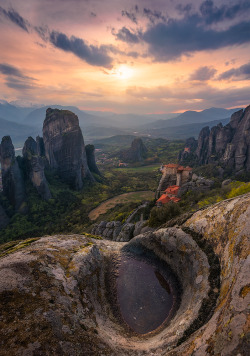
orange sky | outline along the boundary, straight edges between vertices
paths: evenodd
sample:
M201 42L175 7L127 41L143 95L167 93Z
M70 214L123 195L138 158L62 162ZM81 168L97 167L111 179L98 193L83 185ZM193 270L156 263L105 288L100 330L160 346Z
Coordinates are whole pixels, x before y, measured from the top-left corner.
M188 2L179 3L171 1L143 1L138 2L128 1L123 6L121 1L105 1L27 0L26 2L1 0L0 7L1 54L0 59L0 98L9 101L27 101L38 104L50 104L75 105L83 109L108 110L123 113L129 112L140 113L176 112L188 110L200 110L212 107L243 107L249 104L250 70L249 58L250 48L250 38L249 11L248 1L216 1L216 5L211 1L193 1L190 8L185 6ZM37 28L42 27L42 31Z

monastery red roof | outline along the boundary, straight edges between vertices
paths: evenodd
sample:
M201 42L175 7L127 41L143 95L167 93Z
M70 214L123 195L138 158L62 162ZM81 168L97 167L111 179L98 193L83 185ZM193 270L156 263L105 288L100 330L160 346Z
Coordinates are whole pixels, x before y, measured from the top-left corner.
M177 194L179 190L179 186L173 185L175 186L171 186L167 188L164 192L168 194Z
M170 200L176 203L180 201L182 199L175 197L171 197Z
M169 196L165 194L163 194L157 201L157 203L161 203L160 202L163 204L168 203L170 200Z
M176 168L180 165L171 163L170 164L164 165L164 167L171 168Z

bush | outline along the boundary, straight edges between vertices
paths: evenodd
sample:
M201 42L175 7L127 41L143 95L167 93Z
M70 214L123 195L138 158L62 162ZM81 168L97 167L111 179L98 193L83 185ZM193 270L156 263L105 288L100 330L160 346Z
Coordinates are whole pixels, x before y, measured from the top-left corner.
M175 203L171 202L168 203L159 208L158 207L154 207L151 211L149 219L148 224L151 227L157 227L165 223L169 220L181 214L181 210L179 205Z

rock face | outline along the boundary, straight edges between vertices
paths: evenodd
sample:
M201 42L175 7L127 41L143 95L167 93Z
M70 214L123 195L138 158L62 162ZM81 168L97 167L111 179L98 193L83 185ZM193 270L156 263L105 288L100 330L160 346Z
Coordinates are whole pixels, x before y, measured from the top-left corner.
M141 138L135 138L132 143L130 149L122 151L120 154L120 158L124 161L133 163L134 162L140 162L144 160L146 158L147 154L147 149L144 144Z
M10 220L5 212L5 211L0 203L0 230L6 227L9 222L9 220Z
M209 179L205 179L204 177L196 176L198 175L194 174L193 173L191 181L188 182L183 184L180 188L177 196L180 197L184 194L190 191L199 192L203 192L208 191L213 187L214 183L214 181Z
M89 168L91 172L98 174L96 175L101 175L101 174L96 164L95 157L95 152L94 154L95 149L94 145L89 145L91 144L87 145L86 144L85 150L86 148L87 163Z
M3 193L15 209L16 211L23 212L26 210L25 205L25 190L23 176L18 163L15 157L14 147L11 140L10 136L6 136L2 138L0 147L0 151L1 167L2 175Z
M38 136L37 142L30 136L25 142L23 149L23 157L27 173L33 185L36 189L39 195L45 200L51 199L51 194L49 189L47 180L44 173L45 163L45 159L39 153L43 153L42 142Z
M188 165L194 161L196 157L195 152L197 148L198 144L194 137L190 137L192 138L188 138L185 143L185 148L179 154L179 158L178 156L179 162L180 164L184 165Z
M108 222L104 221L102 221L98 224L97 225L96 223L91 232L92 234L100 236L106 238L106 239L116 241L121 231L122 227L122 223L119 221L112 221Z
M199 164L204 164L216 162L219 162L226 167L237 172L244 170L250 171L250 105L245 110L241 110L233 114L229 123L223 127L221 123L210 130L207 126L201 130L198 140L198 146L196 153Z
M57 171L60 177L74 189L81 189L83 185L83 179L86 178L93 180L93 179L88 166L84 142L81 130L79 126L79 121L77 116L71 112L66 110L51 109L49 108L46 112L46 117L43 126L43 137L46 157L51 168Z
M15 244L0 246L0 322L1 328L0 349L1 356L18 355L121 355L140 356L144 355L169 356L207 356L211 355L232 356L248 354L247 332L248 328L247 318L249 301L250 260L247 251L250 235L250 193L236 198L218 203L204 210L197 212L182 225L151 232L137 236L128 243L97 240L81 235L52 236L18 242ZM177 277L182 288L178 309L172 317L153 332L145 335L139 335L132 331L119 316L119 306L116 295L116 281L119 276L119 257L136 256L137 251L145 251L154 255L154 263L167 263Z

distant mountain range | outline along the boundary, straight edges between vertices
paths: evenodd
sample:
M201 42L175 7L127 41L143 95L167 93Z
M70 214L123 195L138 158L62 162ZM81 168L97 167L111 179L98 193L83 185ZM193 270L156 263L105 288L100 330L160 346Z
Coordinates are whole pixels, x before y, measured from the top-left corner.
M0 100L0 138L5 135L11 135L15 146L22 144L29 135L41 135L42 131L42 127L47 107L69 110L73 112L78 116L80 125L84 133L85 139L88 142L101 138L110 137L116 135L124 135L128 134L139 135L149 135L155 137L161 137L171 139L184 139L191 136L197 137L201 128L206 125L213 126L220 122L226 124L233 112L240 109L211 108L200 112L192 111L187 111L181 114L172 113L166 114L152 114L140 115L128 113L129 114L119 114L112 112L88 111L84 111L74 106L47 105L37 108L34 105L26 107Z

